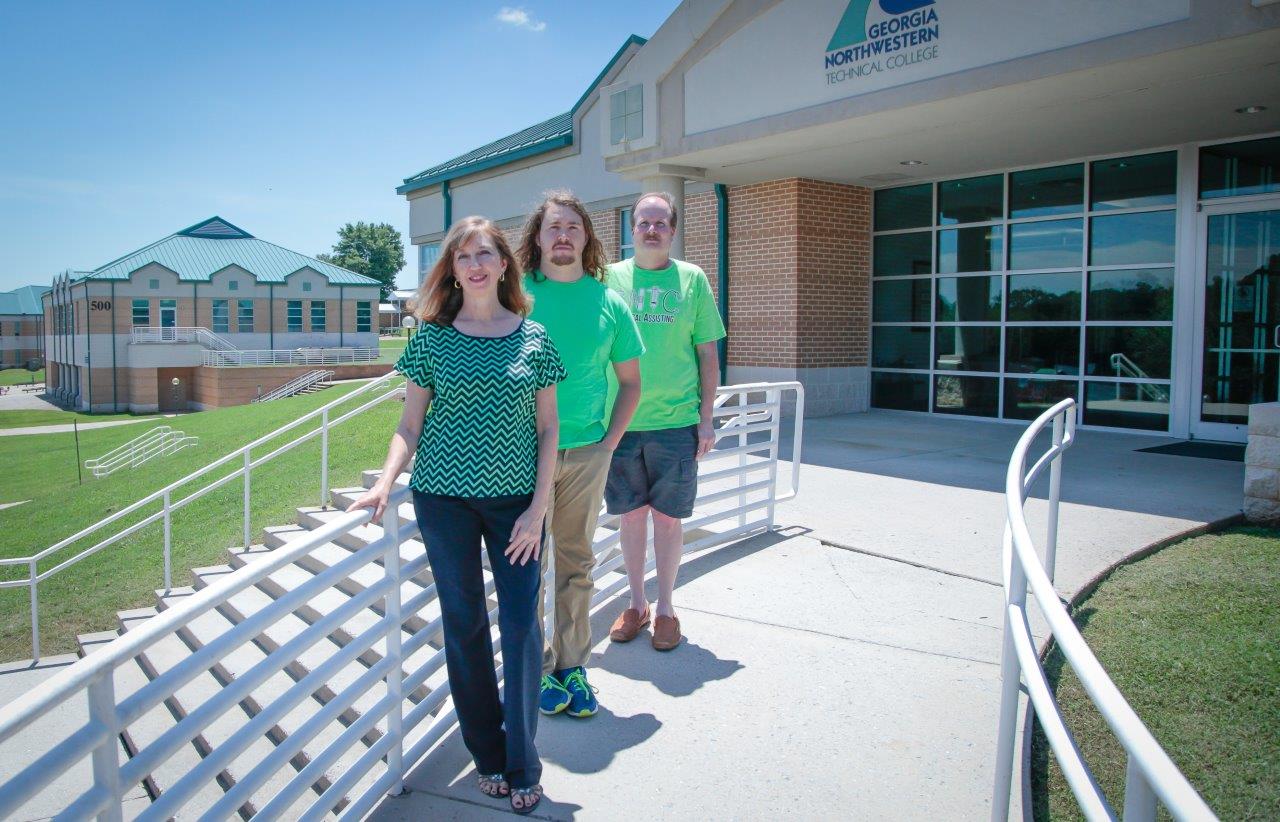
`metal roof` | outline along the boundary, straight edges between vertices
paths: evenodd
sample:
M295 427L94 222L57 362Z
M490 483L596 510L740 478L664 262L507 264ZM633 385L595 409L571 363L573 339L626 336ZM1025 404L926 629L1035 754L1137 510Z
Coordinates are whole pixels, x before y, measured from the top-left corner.
M573 120L577 112L608 73L618 62L632 45L643 46L648 40L632 34L592 82L569 111L492 142L404 179L403 184L397 187L396 193L403 194L466 175L573 144Z
M0 292L0 315L39 315L43 313L41 295L51 289L47 286L29 285L6 292Z
M181 281L208 281L213 274L232 265L242 268L263 283L283 283L288 276L304 268L310 268L325 276L331 285L379 286L376 280L256 238L219 217L213 217L162 239L93 270L79 275L75 279L126 280L135 271L149 264L158 264L176 273Z

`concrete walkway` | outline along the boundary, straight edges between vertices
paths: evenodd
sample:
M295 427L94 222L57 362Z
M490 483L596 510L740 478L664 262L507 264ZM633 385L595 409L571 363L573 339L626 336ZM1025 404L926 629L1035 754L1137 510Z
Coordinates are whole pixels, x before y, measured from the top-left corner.
M61 433L69 433L77 428L82 431L98 428L104 428L148 422L153 422L167 417L151 417L147 418L80 423L78 426L70 424L61 424L0 429L0 437Z
M688 642L667 655L650 650L647 634L629 646L612 645L605 633L624 603L613 601L595 615L592 681L599 689L602 709L594 719L544 718L538 733L547 794L536 815L544 819L729 818L985 819L989 816L998 700L1001 598L999 557L1005 467L1021 427L876 412L807 422L800 497L778 509L780 530L698 556L683 565L677 601ZM1084 431L1066 459L1058 579L1063 594L1073 592L1101 569L1146 544L1236 514L1241 504L1243 464L1135 452L1170 439ZM506 805L479 795L468 754L454 732L407 779L411 793L383 801L371 817L380 820L499 818ZM1044 503L1029 503L1033 534L1041 535Z

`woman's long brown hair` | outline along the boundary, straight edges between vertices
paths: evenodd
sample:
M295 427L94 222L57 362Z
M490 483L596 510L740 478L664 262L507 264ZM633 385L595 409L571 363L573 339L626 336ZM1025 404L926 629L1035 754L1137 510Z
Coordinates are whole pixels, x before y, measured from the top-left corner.
M586 236L586 243L582 254L584 271L591 276L603 282L608 262L602 244L596 235L590 215L582 202L573 192L566 189L556 189L544 193L544 200L530 215L526 222L518 252L525 271L533 272L540 268L542 255L538 240L547 207L554 204L572 209L581 218Z
M523 286L522 268L501 230L489 219L478 216L468 216L454 223L442 242L438 259L422 283L414 300L413 311L420 322L446 326L452 325L462 305L462 289L455 286L454 256L459 248L478 235L488 238L507 265L503 278L498 285L498 297L502 306L521 316L527 316L531 310L531 301Z

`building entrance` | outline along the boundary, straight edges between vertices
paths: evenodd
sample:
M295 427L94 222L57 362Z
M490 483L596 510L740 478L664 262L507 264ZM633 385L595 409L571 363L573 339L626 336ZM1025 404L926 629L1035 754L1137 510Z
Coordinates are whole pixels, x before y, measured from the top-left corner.
M1250 404L1280 400L1280 197L1258 201L1205 206L1199 217L1197 270L1203 273L1203 302L1197 315L1197 349L1201 354L1192 406L1192 434L1198 438L1245 442Z

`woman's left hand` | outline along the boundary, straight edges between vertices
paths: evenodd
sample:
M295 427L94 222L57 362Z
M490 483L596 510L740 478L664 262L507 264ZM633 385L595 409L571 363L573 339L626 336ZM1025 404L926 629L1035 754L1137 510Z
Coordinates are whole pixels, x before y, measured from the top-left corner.
M545 511L532 506L517 519L512 532L509 545L504 553L512 564L526 565L529 560L538 560L540 556L540 549Z

